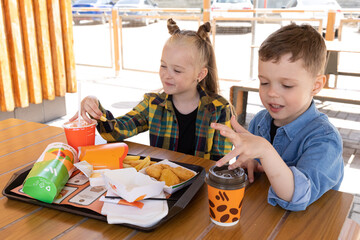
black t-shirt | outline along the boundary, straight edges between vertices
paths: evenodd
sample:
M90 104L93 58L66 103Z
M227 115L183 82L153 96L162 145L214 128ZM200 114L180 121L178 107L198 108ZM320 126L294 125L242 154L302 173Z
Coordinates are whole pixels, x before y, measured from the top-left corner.
M271 145L273 142L274 138L276 134L276 132L279 127L278 128L275 124L274 126L274 118L271 122L270 134L271 140Z
M180 152L187 154L194 155L195 151L195 130L196 120L198 108L197 108L192 112L188 114L185 115L180 113L176 108L174 104L173 104L177 121L179 128L179 133L178 146L177 151Z

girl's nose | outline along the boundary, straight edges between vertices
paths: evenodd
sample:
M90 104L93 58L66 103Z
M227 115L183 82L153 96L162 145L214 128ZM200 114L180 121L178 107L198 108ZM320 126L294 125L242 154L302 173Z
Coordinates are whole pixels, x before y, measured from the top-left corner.
M161 73L163 77L167 78L171 78L171 73L170 73L168 68L164 69L162 69Z

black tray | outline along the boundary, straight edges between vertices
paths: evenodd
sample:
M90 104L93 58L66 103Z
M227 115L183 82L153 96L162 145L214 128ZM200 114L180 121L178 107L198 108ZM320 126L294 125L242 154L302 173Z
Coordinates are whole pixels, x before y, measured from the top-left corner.
M188 204L204 183L204 180L206 173L204 168L200 166L172 161L177 164L192 170L198 173L193 179L191 184L179 190L171 195L171 199L177 199L177 201L167 201L169 209L168 214L156 224L150 227L142 227L130 224L118 224L120 225L132 228L137 230L144 231L152 231L163 224L169 220L184 209ZM69 205L61 204L51 204L45 203L29 197L12 192L11 190L23 184L25 179L32 167L32 165L24 168L15 173L9 181L3 190L3 195L9 198L50 208L75 214L107 222L107 217L96 212L86 208L82 208ZM152 161L161 161L164 159L151 158Z

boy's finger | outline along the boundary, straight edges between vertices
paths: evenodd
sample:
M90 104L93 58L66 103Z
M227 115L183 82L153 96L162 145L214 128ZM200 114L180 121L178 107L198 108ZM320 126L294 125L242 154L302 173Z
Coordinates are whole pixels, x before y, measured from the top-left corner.
M231 170L241 167L242 163L237 160L237 161L232 164L229 166L229 170Z
M252 164L248 164L247 169L247 171L250 184L251 183L254 181L254 165Z
M211 123L211 124L210 126L214 129L221 131L222 130L230 130L232 129L227 126L223 124L217 123Z
M239 124L235 117L236 116L232 116L230 120L230 122L234 130L238 133L247 133L248 131Z
M260 172L264 172L264 169L262 165L258 164L257 167L257 171Z
M222 158L216 162L216 166L220 167L227 163L228 162L232 159L236 157L238 155L235 150L235 149L233 150L227 154Z

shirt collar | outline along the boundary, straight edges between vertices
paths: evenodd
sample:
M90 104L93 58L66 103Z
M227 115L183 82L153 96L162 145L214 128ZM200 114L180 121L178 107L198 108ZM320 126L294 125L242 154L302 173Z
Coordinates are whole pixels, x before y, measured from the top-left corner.
M299 132L312 121L316 118L321 114L317 109L315 105L315 102L312 100L310 107L302 114L296 119L290 123L284 126L278 128L278 132L283 130L290 140L294 139ZM261 121L260 120L258 127L259 131L262 135L266 132L270 132L270 124L272 120L272 118L268 111ZM265 126L262 129L261 126ZM267 123L269 124L264 124Z
M202 86L198 85L197 86L197 92L198 90L200 96L200 100L199 111L203 111L204 108L207 108L209 112L214 112L216 109L213 98L209 96L203 88ZM168 110L172 111L173 110L172 101L172 95L169 95L164 92L163 92L157 96L152 102L152 103L157 104L163 107Z

